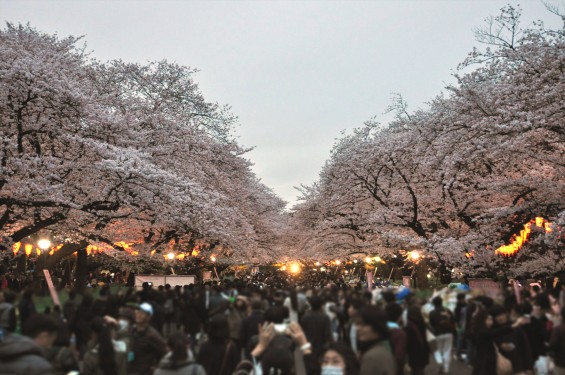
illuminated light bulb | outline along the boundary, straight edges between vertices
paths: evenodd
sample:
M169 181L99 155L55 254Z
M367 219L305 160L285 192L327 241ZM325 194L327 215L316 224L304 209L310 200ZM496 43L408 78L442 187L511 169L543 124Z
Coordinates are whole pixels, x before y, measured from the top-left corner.
M38 247L42 250L47 250L47 249L51 248L51 241L48 239L40 239L38 242Z
M297 263L292 263L290 267L290 272L294 274L299 273L300 271L300 265Z
M356 265L358 262L358 260L356 259L353 261Z
M374 256L374 261L377 262L381 262L382 260L380 256L376 256L375 258Z
M336 265L340 265L341 263L341 261L340 260L336 260L335 263Z
M175 258L175 254L173 253L169 253L168 252L167 257L169 260L173 260Z
M427 278L431 278L431 274L429 272L427 275Z
M216 257L212 255L210 258L210 259L212 262L216 262Z
M371 263L372 261L373 260L369 257L366 257L365 260L366 263Z
M416 261L420 259L421 255L417 250L415 250L410 252L410 258L414 261Z
M320 266L320 262L316 261L315 264L316 266Z

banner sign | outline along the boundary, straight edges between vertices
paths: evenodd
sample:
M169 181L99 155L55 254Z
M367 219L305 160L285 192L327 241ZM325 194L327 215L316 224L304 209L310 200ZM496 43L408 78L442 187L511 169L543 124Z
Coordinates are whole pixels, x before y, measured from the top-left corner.
M373 289L374 281L374 277L372 272L371 271L367 271L366 276L367 282L367 286L369 290L371 290Z
M487 296L494 299L502 298L502 287L500 283L495 281L491 279L484 279L469 279L469 287L473 290L477 289L478 290L482 290L485 294Z
M57 305L61 306L59 298L54 286L52 279L50 275L49 270L45 269L43 270L45 278L45 279L47 283L50 294L53 301L55 305Z
M135 286L137 289L141 289L144 282L148 282L155 286L163 286L167 284L171 285L171 287L188 285L196 283L196 276L192 275L135 275Z
M212 279L212 271L203 271L202 275L203 279L204 282L209 281Z

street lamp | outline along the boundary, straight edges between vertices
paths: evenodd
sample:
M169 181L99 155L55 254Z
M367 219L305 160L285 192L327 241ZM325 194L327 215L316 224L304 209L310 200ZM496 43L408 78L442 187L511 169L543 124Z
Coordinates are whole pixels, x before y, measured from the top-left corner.
M38 242L38 247L43 251L45 251L51 248L52 244L50 240L48 239L40 239Z

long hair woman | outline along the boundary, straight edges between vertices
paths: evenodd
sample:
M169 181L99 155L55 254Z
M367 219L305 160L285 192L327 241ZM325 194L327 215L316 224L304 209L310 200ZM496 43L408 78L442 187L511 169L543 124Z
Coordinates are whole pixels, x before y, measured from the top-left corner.
M83 374L88 375L126 375L127 358L126 345L122 341L113 341L113 326L102 319L98 317L91 322L91 340L89 344L89 348L84 357L84 363Z

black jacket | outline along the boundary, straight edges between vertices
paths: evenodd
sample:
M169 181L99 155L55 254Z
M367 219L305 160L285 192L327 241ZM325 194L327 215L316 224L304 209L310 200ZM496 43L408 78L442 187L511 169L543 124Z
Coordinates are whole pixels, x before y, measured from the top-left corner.
M333 341L333 337L331 331L331 325L329 317L321 310L316 311L312 310L305 313L300 323L308 341L312 344L312 353L317 357L321 356L325 345L326 344Z
M7 333L0 343L0 375L10 374L13 375L52 375L54 371L51 365L44 357L41 348L34 343L30 338Z

